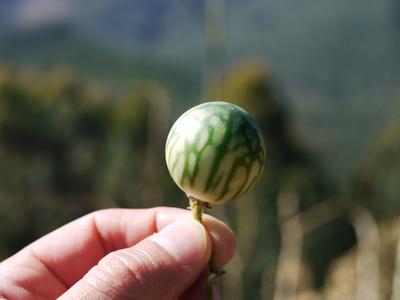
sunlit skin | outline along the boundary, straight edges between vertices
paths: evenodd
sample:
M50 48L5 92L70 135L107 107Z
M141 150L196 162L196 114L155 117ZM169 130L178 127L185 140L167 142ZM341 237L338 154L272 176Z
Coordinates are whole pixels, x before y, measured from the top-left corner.
M0 263L0 298L13 299L53 299L61 296L62 299L205 299L206 269L212 251L219 266L227 263L235 253L235 239L231 231L225 224L210 216L204 218L205 230L200 223L193 220L189 211L181 209L160 207L149 209L113 209L98 211L76 220L54 231L31 244L13 256ZM192 248L190 254L194 257L185 257L185 261L194 261L188 265L182 265L182 258L178 259L167 250L177 246L173 241L183 239L186 248ZM196 239L187 237L189 226L204 234L201 250L195 249Z

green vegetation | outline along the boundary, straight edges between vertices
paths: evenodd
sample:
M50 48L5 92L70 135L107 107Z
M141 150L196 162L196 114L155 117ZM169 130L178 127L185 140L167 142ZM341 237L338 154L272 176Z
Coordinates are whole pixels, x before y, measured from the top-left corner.
M400 190L399 180L400 176L400 124L398 119L389 123L377 136L376 140L370 148L369 153L362 166L357 173L352 183L349 187L349 197L356 203L361 203L366 206L375 213L376 217L381 220L398 216L400 212L400 204L399 200Z
M159 127L155 133L148 125L148 119L155 116L154 106L161 110L168 104L160 87L149 84L138 84L136 89L118 101L99 86L80 79L69 73L57 72L45 75L27 72L19 72L2 67L0 73L0 189L1 239L0 256L4 257L14 252L30 241L70 220L95 209L113 206L130 206L141 207L146 193L144 191L148 184L163 186L162 177L159 170L149 175L155 167L147 162L153 160L154 156L162 157L162 142L152 140L153 134L163 140L165 133ZM151 151L146 147L151 142L160 150ZM162 158L154 160L162 170ZM162 119L158 119L162 126Z
M182 113L189 104L169 97L171 86L143 80L127 84L119 93L107 88L103 80L97 81L63 69L34 71L1 65L0 70L0 237L0 258L7 257L34 239L75 218L94 210L109 207L149 207L159 205L186 206L186 198L173 183L164 164L164 145L173 116ZM239 253L236 259L228 268L225 283L226 293L235 297L250 299L271 298L274 289L267 286L274 282L289 241L301 241L292 247L300 250L300 257L312 275L310 286L323 289L332 262L356 244L356 233L350 216L359 205L367 209L378 221L397 216L400 208L397 202L399 170L399 128L397 121L380 133L363 165L345 185L339 187L327 174L294 125L271 73L258 62L247 62L233 67L223 78L224 85L216 81L214 89L208 92L208 99L223 99L239 105L254 115L266 141L266 157L265 174L255 191L241 199L213 212L231 224L238 236ZM288 221L292 222L303 231L298 237L288 238L293 231L285 229Z

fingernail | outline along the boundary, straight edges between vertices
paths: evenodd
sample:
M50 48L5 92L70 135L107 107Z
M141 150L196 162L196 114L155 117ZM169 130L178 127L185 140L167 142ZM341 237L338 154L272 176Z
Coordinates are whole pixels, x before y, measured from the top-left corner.
M206 233L204 228L198 221L188 219L186 220L181 220L171 223L156 234L151 237L151 240L161 246L168 252L181 264L187 266L194 265L205 255L206 247Z

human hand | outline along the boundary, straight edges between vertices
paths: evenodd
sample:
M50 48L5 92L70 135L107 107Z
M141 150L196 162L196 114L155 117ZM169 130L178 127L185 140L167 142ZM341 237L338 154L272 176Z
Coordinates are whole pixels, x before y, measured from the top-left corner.
M209 216L204 217L204 227L199 222L192 220L190 212L182 209L160 207L149 209L112 209L97 211L76 220L54 231L31 244L0 264L0 298L4 297L10 300L21 299L97 299L205 299L206 275L207 265L212 251L218 266L226 264L235 253L235 239L230 229L223 223Z

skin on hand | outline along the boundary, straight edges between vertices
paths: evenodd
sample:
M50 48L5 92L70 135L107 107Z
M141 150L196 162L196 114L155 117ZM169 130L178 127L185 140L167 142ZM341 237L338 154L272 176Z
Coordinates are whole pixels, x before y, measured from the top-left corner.
M150 209L110 209L97 211L76 220L54 231L31 244L0 264L0 298L17 299L101 299L204 299L207 264L212 251L218 266L226 264L235 254L235 239L233 233L225 224L210 216L204 216L204 226L193 220L189 211L176 208L159 207Z

